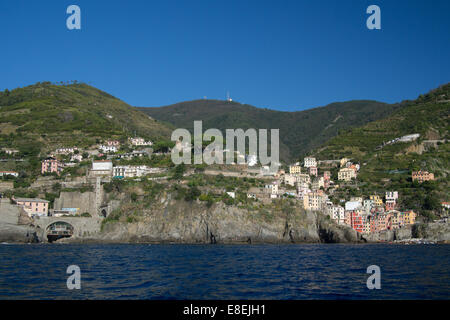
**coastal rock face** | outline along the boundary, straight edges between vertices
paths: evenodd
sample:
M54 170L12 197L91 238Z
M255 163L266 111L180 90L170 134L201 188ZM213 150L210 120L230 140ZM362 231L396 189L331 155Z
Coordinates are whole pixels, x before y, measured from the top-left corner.
M40 242L37 231L34 227L28 226L10 224L6 224L0 223L0 242L16 243L36 243Z
M320 238L322 242L329 243L342 243L357 242L361 240L361 239L357 232L349 227L337 225L323 217L319 217L319 226L318 233Z
M26 213L22 208L17 206L10 203L9 199L1 199L0 204L0 242L15 242L28 243L39 242L37 229L31 226L30 227L31 220Z
M401 240L407 240L412 238L412 230L411 226L406 226L402 228L394 230L387 230L376 233L361 235L361 239L367 242L389 242Z
M365 235L361 235L349 227L338 225L319 212L311 212L295 207L289 211L263 208L250 210L244 207L228 206L220 202L208 207L205 202L197 201L190 202L172 199L170 194L166 194L148 209L138 213L138 219L130 221L112 219L100 228L102 218L67 218L75 228L73 237L58 240L58 242L118 242L137 243L141 242L158 243L205 243L209 244L222 243L346 243L369 242L388 242L406 240L417 238L433 241L450 241L450 223L440 223L419 224L409 227ZM0 242L45 242L43 234L46 224L43 218L35 222L20 208L3 199L0 204Z
M166 200L163 206L154 209L141 221L134 223L114 223L106 224L104 229L100 236L102 240L116 241L149 242L170 242L203 243L271 243L320 242L320 238L317 232L316 214L309 212L296 212L290 215L276 215L269 212L257 212L233 206L227 206L221 203L215 204L209 209L205 204L198 202L189 202L174 200Z
M413 226L412 230L412 234L413 238L421 238L433 241L439 241L450 242L450 223L426 223L424 224L418 224Z

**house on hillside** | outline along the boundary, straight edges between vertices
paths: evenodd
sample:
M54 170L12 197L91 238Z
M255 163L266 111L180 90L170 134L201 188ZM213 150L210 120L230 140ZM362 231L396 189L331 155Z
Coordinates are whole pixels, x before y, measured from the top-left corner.
M338 180L345 181L351 181L352 179L357 177L356 170L352 168L343 168L339 170L338 175Z
M64 168L64 164L55 158L53 157L47 157L46 159L42 161L41 166L41 172L42 174L49 173L57 173L58 175L62 172Z
M22 206L29 216L29 217L38 216L47 216L48 214L49 205L49 201L37 198L12 198L13 202L15 202L18 206Z
M14 171L0 171L0 177L15 177L15 178L19 176L19 173Z
M306 168L313 167L317 167L317 163L316 158L312 157L305 157L304 160L304 167Z
M133 138L129 138L131 145L136 146L152 146L153 144L153 142L151 141L145 141L145 139L140 137L135 137Z
M111 176L113 172L113 166L112 161L108 160L94 160L92 163L92 167L90 171L90 175L93 176Z
M425 181L431 181L435 179L434 176L434 174L427 171L414 171L416 172L412 172L412 181L417 181L420 183L424 182Z

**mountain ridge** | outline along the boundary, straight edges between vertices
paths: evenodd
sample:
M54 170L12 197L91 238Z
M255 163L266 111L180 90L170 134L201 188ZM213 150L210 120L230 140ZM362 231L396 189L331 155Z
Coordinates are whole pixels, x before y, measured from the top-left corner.
M229 128L241 128L245 130L249 128L262 129L280 129L280 155L286 160L292 160L306 154L337 134L339 130L358 126L385 117L401 106L400 104L389 104L372 100L355 100L343 102L335 102L327 105L300 111L281 111L264 108L259 108L246 104L220 100L193 100L160 107L136 107L141 111L158 120L176 127L181 127L193 131L193 120L202 120L204 129L215 128L222 130Z

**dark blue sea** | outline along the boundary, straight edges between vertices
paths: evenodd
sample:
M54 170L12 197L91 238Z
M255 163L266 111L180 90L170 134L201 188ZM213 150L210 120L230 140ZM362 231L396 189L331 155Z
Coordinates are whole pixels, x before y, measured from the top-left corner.
M450 299L450 245L400 245L378 244L354 245L334 244L290 245L150 245L142 244L104 245L40 244L0 244L0 299ZM81 290L68 290L66 283L69 276L66 272L68 265L79 265L81 272ZM369 276L366 272L369 265L378 265L381 271L381 290L368 290L366 283Z

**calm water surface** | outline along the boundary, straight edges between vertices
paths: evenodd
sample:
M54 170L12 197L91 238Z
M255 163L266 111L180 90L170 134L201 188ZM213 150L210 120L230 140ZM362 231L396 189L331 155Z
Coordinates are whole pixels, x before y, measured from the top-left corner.
M84 245L30 244L26 245L0 244L0 299L450 299L450 245L382 245L378 244L358 245L326 245L322 244L306 245L123 245ZM81 269L81 290L68 290L66 284L67 277L66 270L69 265L78 265ZM366 283L369 276L366 272L367 266L376 264L381 268L381 290L367 290Z

